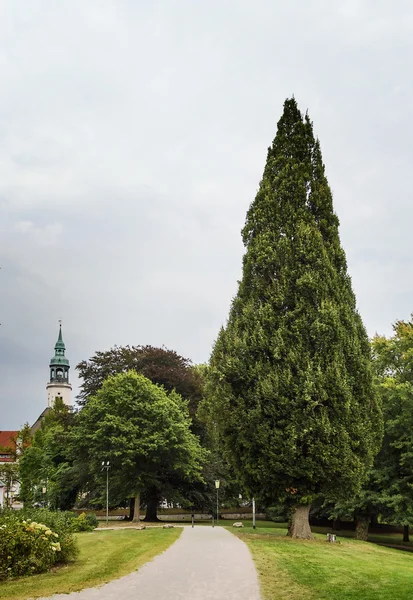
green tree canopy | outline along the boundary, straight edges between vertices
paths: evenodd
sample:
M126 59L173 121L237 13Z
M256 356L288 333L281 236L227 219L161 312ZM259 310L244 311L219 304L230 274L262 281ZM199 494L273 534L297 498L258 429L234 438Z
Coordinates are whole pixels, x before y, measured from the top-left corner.
M132 371L108 377L96 394L90 397L78 416L72 444L75 454L75 463L88 463L91 474L99 472L102 461L110 461L110 473L111 489L121 497L135 497L135 520L139 520L140 492L150 489L161 489L168 485L177 486L183 481L196 481L202 479L202 465L206 457L206 451L200 446L199 438L190 431L191 422L186 401L174 391L168 394L164 389L154 384L147 378Z
M382 474L383 484L381 490L382 497L381 502L383 506L382 513L387 520L407 527L413 525L413 473L412 469L413 459L413 318L409 321L398 321L393 325L394 335L389 338L376 335L372 341L375 375L378 392L382 400L384 421L384 436L381 450L376 459L375 466Z
M172 350L163 347L159 348L148 345L144 346L116 346L108 351L98 351L88 360L81 361L76 367L82 380L78 401L83 405L89 396L95 395L109 376L127 372L133 370L149 379L154 383L163 386L168 391L176 390L184 398L190 400L200 395L200 383L196 370L191 369L191 361Z
M109 376L127 372L133 370L149 379L154 383L163 386L168 392L175 390L185 399L189 402L188 406L192 422L191 426L192 431L203 438L205 433L196 416L199 403L202 397L202 372L193 366L190 360L167 348L166 347L140 346L116 346L108 351L98 351L88 360L81 361L76 367L82 380L78 401L80 405L84 405L90 396L95 395Z
M49 409L42 421L40 428L36 431L31 445L26 448L20 460L21 484L21 497L25 504L41 503L48 504L51 508L64 510L72 508L78 491L79 475L73 468L69 455L71 432L77 416L64 404L62 399L57 398L53 407ZM46 494L43 494L42 489L46 489Z
M256 198L249 209L242 234L245 248L242 279L232 304L227 324L220 332L211 356L208 403L212 425L217 428L232 464L250 492L273 503L277 499L287 499L295 507L289 534L301 537L311 537L308 521L309 505L317 494L323 493L335 497L357 489L378 448L381 435L381 411L373 391L368 338L358 312L338 232L338 219L333 210L332 197L325 173L319 142L314 138L312 124L307 114L304 119L293 98L286 102L274 141L268 152L266 165Z
M349 516L353 514L357 521L356 534L357 539L367 539L369 525L372 520L379 517L386 522L404 526L404 537L408 542L408 528L413 525L413 473L411 468L413 455L413 322L397 321L393 327L394 335L389 338L377 335L372 339L373 369L377 393L381 398L383 410L384 432L382 445L367 479L357 494L335 504L332 514L336 516Z

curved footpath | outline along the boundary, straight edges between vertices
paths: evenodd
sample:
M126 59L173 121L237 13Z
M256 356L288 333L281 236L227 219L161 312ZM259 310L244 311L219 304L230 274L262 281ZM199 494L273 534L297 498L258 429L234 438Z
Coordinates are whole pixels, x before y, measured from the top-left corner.
M221 527L196 526L193 528L185 526L181 536L171 547L135 572L97 588L91 588L69 594L56 594L46 600L196 600L260 600L260 595L257 574L249 551L244 542ZM144 535L144 531L137 534Z

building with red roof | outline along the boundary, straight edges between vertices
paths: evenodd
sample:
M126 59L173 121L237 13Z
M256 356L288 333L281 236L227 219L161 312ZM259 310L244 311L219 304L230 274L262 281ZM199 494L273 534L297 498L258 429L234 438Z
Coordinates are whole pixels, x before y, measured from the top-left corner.
M67 406L71 406L71 395L72 387L69 381L69 372L70 366L69 361L65 355L65 344L63 340L61 324L60 323L57 341L55 345L55 352L49 364L50 376L46 387L47 393L47 405L41 414L31 428L32 435L40 428L43 419L47 413L53 406L57 398L60 398ZM19 487L19 481L12 481L10 475L14 470L12 466L6 468L5 463L16 463L21 452L22 448L18 447L18 439L19 431L0 431L0 508L6 504L13 505L14 499L18 499Z
M1 473L3 463L15 463L16 461L17 437L19 433L18 431L12 431L0 431L0 507L5 506L3 504L12 502L14 494L18 491L18 484L10 479L5 472Z
M16 442L19 431L0 431L0 463L9 462L15 462L16 454Z

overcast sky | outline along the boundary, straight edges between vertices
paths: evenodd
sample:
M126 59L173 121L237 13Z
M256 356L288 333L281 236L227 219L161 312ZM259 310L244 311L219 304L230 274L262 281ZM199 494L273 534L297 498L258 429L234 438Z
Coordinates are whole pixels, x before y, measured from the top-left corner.
M0 9L0 429L12 429L34 421L46 405L46 385L60 318L76 394L75 363L116 344L164 344L196 362L207 361L219 327L224 323L241 274L241 230L249 204L253 201L285 98L294 94L302 111L308 109L320 142L359 308L369 333L390 334L392 321L409 318L413 305L413 255L411 177L413 160L412 115L413 4L409 1L253 0L168 0L1 0Z

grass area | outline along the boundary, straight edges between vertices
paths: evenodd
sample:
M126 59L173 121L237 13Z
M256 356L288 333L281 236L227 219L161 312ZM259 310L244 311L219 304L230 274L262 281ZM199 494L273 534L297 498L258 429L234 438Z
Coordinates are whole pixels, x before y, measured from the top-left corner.
M413 551L413 534L411 542L403 542L403 538L401 533L373 533L369 535L368 541L373 543L390 546ZM256 532L264 533L268 529L273 529L280 530L278 535L286 535L287 523L276 523L271 521L261 520L256 520ZM347 538L354 538L356 532L347 530L332 531L331 527L320 527L312 526L313 533L321 533L324 540L327 532L336 534L338 539ZM161 522L147 524L149 525L162 527L163 523L171 523L179 525L191 525L191 520L190 516L183 520L174 520L172 515L168 520L163 518ZM108 527L121 528L136 527L137 523L133 523L128 521L109 521ZM236 520L229 520L219 519L219 525L232 529L232 524ZM196 520L194 525L211 526L211 520ZM245 528L252 528L252 520L248 520L242 519L241 521ZM106 527L106 521L98 523L98 528Z
M168 530L154 529L138 531L107 531L77 534L80 550L79 558L72 564L57 568L53 572L13 580L0 583L0 599L9 600L21 600L52 595L56 593L67 593L98 585L120 577L135 570L169 547L181 535L182 529L177 528Z
M377 533L369 533L368 537L368 541L373 543L397 547L407 549L413 549L413 541L403 542L403 537L402 533L393 533L389 532L383 533ZM348 530L340 530L335 532L338 538L344 538L351 539L355 537L355 532ZM312 527L313 533L320 533L325 535L328 532L332 533L332 529L324 527Z
M285 528L260 528L256 530L245 526L243 530L230 529L249 546L259 574L262 593L265 600L287 599L292 600L411 600L413 596L413 562L411 554L343 537L338 544L325 543L325 534L315 534L316 542L293 540L285 536Z

